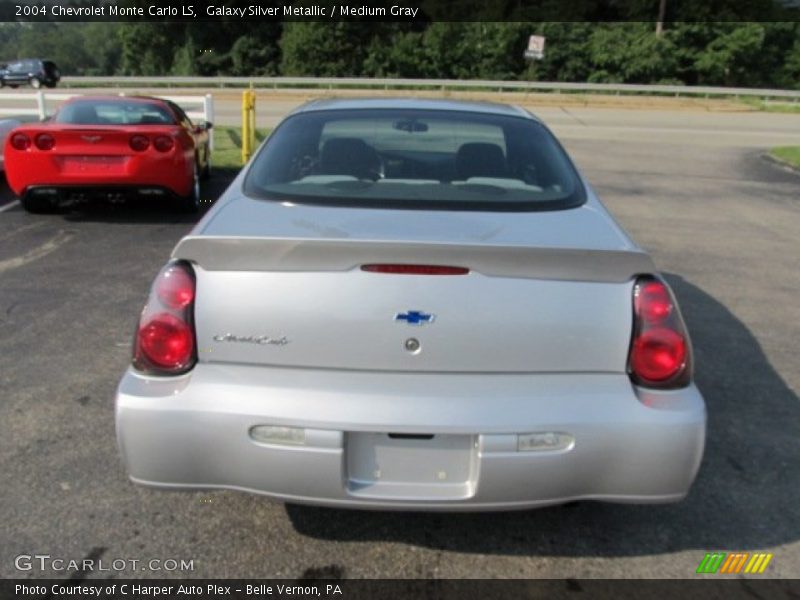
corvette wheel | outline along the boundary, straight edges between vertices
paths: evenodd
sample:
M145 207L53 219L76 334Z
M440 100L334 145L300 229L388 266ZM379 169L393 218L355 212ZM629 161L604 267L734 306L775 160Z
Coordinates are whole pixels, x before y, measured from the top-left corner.
M200 179L203 181L207 181L211 176L211 169L210 158L208 150L206 150L205 159L205 163L203 168L200 174Z
M196 162L193 171L193 182L192 189L189 195L181 200L181 207L185 212L194 213L198 211L200 206L200 176Z
M30 85L35 89L40 89L42 85L42 82L36 77L31 77L30 80Z

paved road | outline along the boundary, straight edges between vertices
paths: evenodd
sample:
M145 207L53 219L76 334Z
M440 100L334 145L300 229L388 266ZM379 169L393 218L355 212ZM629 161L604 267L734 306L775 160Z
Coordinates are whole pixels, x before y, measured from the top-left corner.
M191 221L159 208L109 207L50 216L31 216L14 207L0 214L0 523L0 577L16 576L12 561L17 554L44 553L63 558L194 559L194 576L505 577L689 577L708 550L767 550L776 553L768 572L779 577L800 577L800 425L798 340L800 336L800 240L800 178L761 159L762 147L800 141L800 119L785 115L601 110L548 108L539 112L554 128L619 220L651 254L674 286L695 341L698 383L707 398L710 422L706 456L691 495L680 505L631 506L590 503L520 513L461 515L363 513L282 506L257 497L227 492L180 494L142 490L127 483L117 457L113 427L113 389L129 358L129 340L150 281L179 237L191 227ZM213 198L226 183L217 178L204 193ZM153 571L125 571L129 576L157 576Z

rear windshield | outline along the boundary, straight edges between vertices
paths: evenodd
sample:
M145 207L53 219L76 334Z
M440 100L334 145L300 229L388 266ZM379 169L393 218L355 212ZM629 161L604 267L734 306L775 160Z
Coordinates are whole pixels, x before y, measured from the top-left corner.
M54 116L53 121L57 123L87 125L107 125L166 124L174 124L175 119L167 108L157 103L137 101L111 100L88 100L86 101L75 101L64 105Z
M307 112L291 116L276 129L255 158L244 183L244 193L257 198L292 201L302 203L363 207L450 210L514 211L553 210L577 206L585 201L584 191L576 172L563 150L544 126L528 118L458 111L361 109Z
M21 62L11 63L8 67L10 71L17 72L27 72L38 68L38 65L32 61L19 61Z

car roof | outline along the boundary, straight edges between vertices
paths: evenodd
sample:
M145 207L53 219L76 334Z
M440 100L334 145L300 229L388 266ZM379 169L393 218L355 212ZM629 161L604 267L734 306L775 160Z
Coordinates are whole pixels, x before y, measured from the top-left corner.
M392 97L388 98L341 98L313 100L295 109L291 114L322 111L337 110L382 109L408 109L470 112L520 117L537 120L531 113L517 106L490 102L451 100L424 98L413 98Z
M67 102L86 101L130 101L146 103L154 103L167 104L166 100L162 98L148 96L128 95L79 95L68 99Z

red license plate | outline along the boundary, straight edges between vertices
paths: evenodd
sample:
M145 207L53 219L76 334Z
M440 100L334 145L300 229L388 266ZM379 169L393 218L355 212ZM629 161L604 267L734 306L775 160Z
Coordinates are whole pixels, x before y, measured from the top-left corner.
M125 160L124 156L66 156L61 158L62 171L68 173L98 172L115 172L121 170Z

